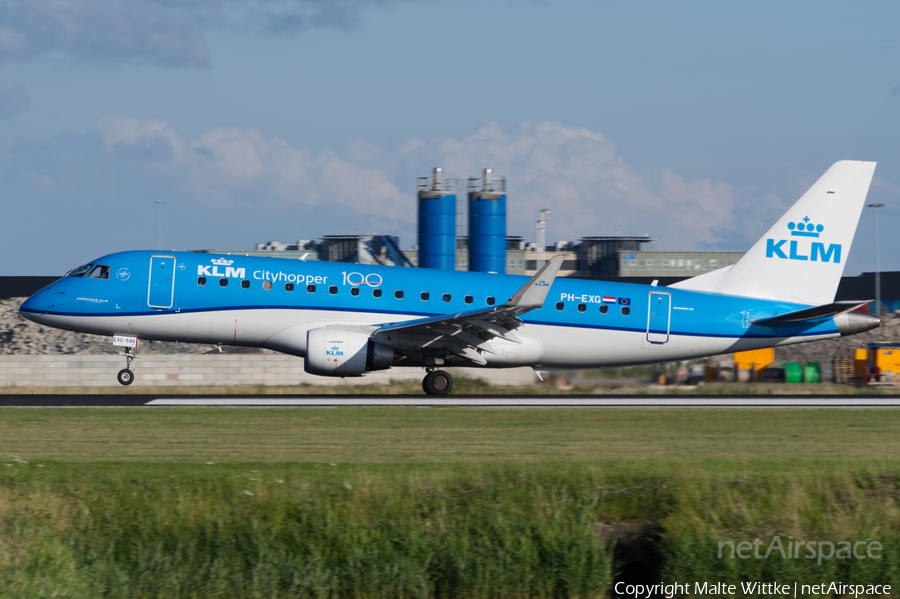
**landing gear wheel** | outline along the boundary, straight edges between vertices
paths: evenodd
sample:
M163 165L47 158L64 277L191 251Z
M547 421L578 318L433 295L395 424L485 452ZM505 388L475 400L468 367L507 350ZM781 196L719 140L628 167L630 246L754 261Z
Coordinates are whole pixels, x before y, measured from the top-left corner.
M453 384L453 380L450 374L444 371L439 370L430 372L425 376L423 382L423 390L429 395L446 395L452 390Z
M120 384L125 385L130 385L134 380L134 373L130 370L126 368L119 371L117 375L117 379Z
M118 372L117 379L120 384L125 386L129 385L133 382L135 377L133 372L129 369L133 361L139 357L136 355L133 347L126 347L121 355L126 356L126 368Z

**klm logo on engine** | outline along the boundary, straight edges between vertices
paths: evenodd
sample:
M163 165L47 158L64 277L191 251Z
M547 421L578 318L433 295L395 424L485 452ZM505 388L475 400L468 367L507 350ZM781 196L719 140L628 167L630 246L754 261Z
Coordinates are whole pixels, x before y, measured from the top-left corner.
M807 243L804 239L778 240L766 239L766 258L774 258L818 262L829 262L840 263L842 248L841 244L828 244L827 249L824 242L812 241ZM789 222L787 226L792 237L809 238L818 238L825 228L822 224L814 225L807 216L799 223Z
M331 346L331 348L327 350L326 349L325 355L330 356L342 356L344 355L343 351L340 351L340 347L338 346Z

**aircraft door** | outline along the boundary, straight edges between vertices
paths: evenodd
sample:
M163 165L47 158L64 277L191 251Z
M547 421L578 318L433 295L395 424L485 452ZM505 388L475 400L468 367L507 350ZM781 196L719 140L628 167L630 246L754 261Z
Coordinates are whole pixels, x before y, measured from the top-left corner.
M665 344L669 338L670 315L671 309L671 297L669 293L661 292L650 292L649 296L649 300L647 332L647 341L654 344Z
M149 307L157 309L170 309L173 304L174 290L175 260L175 256L151 256L150 261L150 271L148 295L148 303Z

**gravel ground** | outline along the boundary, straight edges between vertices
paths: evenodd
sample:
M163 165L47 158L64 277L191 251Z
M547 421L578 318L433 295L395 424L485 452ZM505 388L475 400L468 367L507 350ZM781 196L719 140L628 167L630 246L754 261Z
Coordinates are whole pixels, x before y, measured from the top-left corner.
M109 337L72 332L43 326L23 318L18 313L18 308L26 298L13 298L5 301L0 301L0 355L71 354L97 355L102 354L117 354L121 352L121 348L114 347ZM139 354L201 354L216 350L214 346L165 342L148 341L140 343Z

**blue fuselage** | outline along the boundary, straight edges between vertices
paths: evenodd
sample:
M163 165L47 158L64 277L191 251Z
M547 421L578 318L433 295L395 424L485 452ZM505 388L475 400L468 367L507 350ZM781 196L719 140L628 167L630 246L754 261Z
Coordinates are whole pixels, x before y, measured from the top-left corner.
M266 347L302 356L306 350L299 334L286 335L287 329L345 322L374 325L468 311L506 302L529 279L519 276L185 252L132 251L107 255L48 286L27 300L20 309L25 317L56 327L104 335L129 334L146 339ZM543 307L523 314L520 335L536 342L532 349L517 355L515 360L494 360L489 366L589 367L667 361L839 336L832 317L792 326L768 327L753 325L755 321L808 307L798 304L617 282L555 279Z

